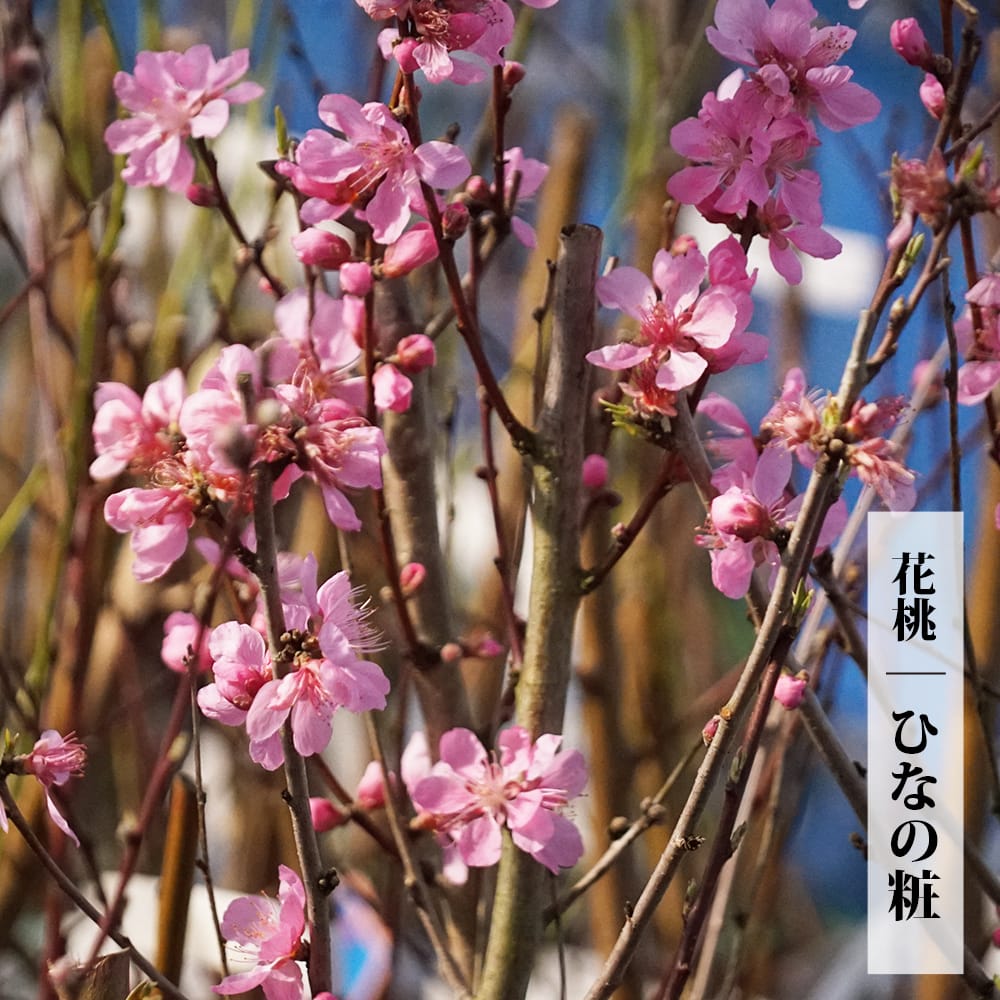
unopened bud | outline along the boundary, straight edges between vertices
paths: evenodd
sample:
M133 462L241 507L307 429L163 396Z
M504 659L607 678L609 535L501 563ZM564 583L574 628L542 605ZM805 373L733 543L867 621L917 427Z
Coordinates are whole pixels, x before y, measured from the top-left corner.
M441 660L445 663L454 663L458 661L462 658L463 652L461 645L454 642L449 642L442 647L440 653Z
M392 53L402 72L409 74L417 73L420 67L414 56L414 50L420 42L419 38L402 38L393 48Z
M489 185L481 175L474 175L465 183L465 194L474 201L479 203L488 204L492 197L491 189Z
M400 572L400 585L404 596L409 596L415 592L422 584L426 577L426 569L424 565L418 562L410 562L403 566Z
M927 40L917 20L913 16L894 21L890 29L890 40L893 48L908 64L927 70L933 62L933 53Z
M588 454L584 460L582 470L582 483L588 490L596 492L604 487L608 480L608 461L603 455L595 454Z
M311 821L315 831L319 833L323 833L342 825L347 821L347 816L327 799L319 797L310 797L309 802Z
M517 85L524 77L526 72L524 67L521 63L511 60L505 62L502 73L502 78L505 92L509 95Z
M935 119L940 120L944 112L946 101L946 95L943 86L936 76L928 72L919 88L919 96L925 108Z
M345 294L360 297L367 295L371 288L373 282L371 266L364 262L347 262L339 270L341 292Z
M461 238L465 233L468 227L470 219L470 214L467 206L460 202L455 201L448 204L442 214L442 231L445 238L453 242Z
M298 258L304 264L326 270L337 270L352 258L353 252L349 243L337 234L315 227L311 227L293 236L291 242Z
M199 207L212 208L218 206L219 202L217 192L211 187L203 184L195 183L188 184L185 194L189 202Z
M808 683L808 675L804 670L795 675L783 672L778 679L774 693L774 700L778 701L783 707L789 710L797 708L801 703L804 697Z
M710 746L718 729L722 717L716 713L704 726L701 733L703 742L706 746Z
M398 364L406 372L412 375L433 366L436 361L436 351L434 343L430 338L423 334L413 334L400 339L395 352Z

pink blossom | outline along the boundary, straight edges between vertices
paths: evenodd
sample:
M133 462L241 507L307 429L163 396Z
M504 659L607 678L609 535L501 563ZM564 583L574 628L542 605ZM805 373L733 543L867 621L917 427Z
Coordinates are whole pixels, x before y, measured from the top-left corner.
M50 788L64 785L70 777L83 773L86 759L86 749L72 733L65 737L54 730L45 730L23 760L24 771L35 776L45 789L47 807L50 817L57 827L79 846L79 840L57 808L50 794ZM2 828L6 830L6 816L4 812ZM3 813L2 803L0 803L0 813Z
M779 0L771 7L763 0L719 0L715 13L715 26L707 28L706 35L711 45L723 56L753 69L753 82L764 98L768 111L776 117L783 117L792 111L807 116L813 108L826 126L837 131L870 121L878 114L880 104L875 95L850 80L854 72L845 66L834 66L853 43L856 32L841 25L819 28L811 26L817 15L809 0Z
M168 616L164 623L164 637L161 646L161 659L172 670L179 673L186 673L188 669L188 661L194 652L194 670L199 673L211 669L212 661L209 645L209 630L204 628L195 615L185 611L175 611Z
M361 354L359 344L365 321L364 303L355 297L336 298L318 288L310 295L306 288L297 288L284 296L275 307L274 316L275 326L282 338L297 348L301 355L315 357L322 372L342 374L357 362Z
M303 205L302 218L310 223L339 216L355 202L361 203L376 240L389 245L401 236L409 220L411 207L424 205L421 182L433 187L449 188L463 181L469 174L469 165L464 153L449 142L429 141L414 149L407 134L384 104L370 103L363 106L345 94L330 94L320 99L319 114L324 123L346 136L342 139L319 130L309 130L296 152L296 170L280 166L301 190L300 173L309 181L332 186L323 198L312 198Z
M985 399L1000 380L1000 274L986 274L966 294L966 302L977 307L980 324L978 328L974 326L971 310L967 308L956 324L956 332L960 345L966 353L966 360L958 372L958 401L966 405L974 405Z
M516 238L527 248L532 249L536 244L535 230L530 224L513 213L515 205L522 205L536 194L545 180L549 170L548 165L539 160L525 156L521 147L512 147L504 153L504 200L510 215L511 230Z
M707 262L696 248L674 258L664 250L658 251L653 261L653 281L633 267L620 267L597 281L598 298L603 305L619 309L640 322L635 341L621 343L590 352L586 358L592 364L615 371L630 371L644 364L639 384L622 383L624 391L636 398L652 402L642 381L652 375L653 387L674 392L695 383L708 366L703 349L717 349L727 342L734 331L739 310L731 291L725 288L711 288L702 295L699 288L707 270Z
M798 223L788 212L781 197L776 200L771 198L761 208L758 214L758 224L760 232L768 241L770 259L776 270L790 284L798 284L802 278L802 268L793 248L819 259L830 259L837 256L842 250L841 242L818 226Z
M195 520L195 502L182 484L170 487L158 487L149 489L129 488L109 496L104 505L104 517L109 526L119 533L131 533L131 547L134 555L133 574L138 581L147 582L160 578L183 554L187 546L189 531Z
M132 186L164 186L175 192L184 192L192 182L195 166L194 159L186 144L187 138L209 138L218 136L228 122L230 105L249 101L263 94L263 88L253 83L232 84L246 73L249 63L248 51L243 49L216 61L207 45L195 45L184 53L143 51L138 54L134 75L119 71L114 78L115 94L132 116L114 122L105 130L105 141L112 152L129 156L121 177Z
M230 995L245 993L259 986L267 1000L302 1000L303 990L302 971L299 964L307 955L304 887L298 875L282 864L279 868L280 887L277 902L263 895L240 897L229 905L223 917L221 928L234 960L241 958L255 963L251 970L230 974L212 990L217 994Z
M706 746L710 746L717 732L722 719L719 714L714 714L704 726L701 733L702 741Z
M947 167L941 149L934 148L926 161L916 160L901 161L894 163L892 170L892 186L900 207L899 220L887 239L887 249L897 250L905 246L912 234L917 215L933 228L937 227L947 214L952 188L947 172Z
M366 767L358 783L354 797L357 805L369 811L379 809L385 806L385 779L383 770L378 761L372 760ZM395 776L391 771L389 777L390 783L395 784Z
M892 441L879 437L872 437L848 448L848 463L864 484L872 486L890 511L907 511L912 509L916 501L915 474L899 460L899 446Z
M910 17L895 20L890 27L890 39L893 49L910 65L930 71L934 61L934 55L919 23L916 18Z
M783 671L777 680L774 692L774 700L778 701L787 711L798 708L804 698L808 683L808 676L804 670L795 675Z
M371 265L365 262L358 261L345 264L340 268L340 287L343 294L349 296L364 297L371 290L373 283L373 275Z
M185 394L184 378L179 369L173 369L147 388L141 400L131 388L122 384L107 382L99 384L94 397L95 415L93 425L93 435L96 457L89 469L94 479L110 479L123 471L131 464L146 472L161 459L172 454L176 450L170 436L177 433L177 422Z
M374 399L377 409L382 411L404 412L410 408L413 388L412 382L391 363L382 363L376 370L373 376Z
M451 729L440 738L440 759L425 776L413 781L413 770L403 770L411 797L419 810L418 825L435 830L447 854L456 853L465 864L474 867L491 866L499 861L503 826L509 829L516 845L554 872L577 863L584 848L577 828L561 813L570 800L581 793L587 779L584 757L576 750L558 750L562 737L548 734L533 742L525 729L514 725L499 736L500 758L490 755L472 732L466 729Z

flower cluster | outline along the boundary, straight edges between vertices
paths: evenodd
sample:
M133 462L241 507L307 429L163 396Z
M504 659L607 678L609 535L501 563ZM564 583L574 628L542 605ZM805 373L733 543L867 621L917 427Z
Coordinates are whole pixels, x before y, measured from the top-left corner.
M146 582L161 577L186 550L189 532L199 517L218 521L225 510L244 516L252 510L249 474L257 463L268 462L276 470L275 500L285 496L293 480L305 475L319 485L330 521L343 530L357 530L361 524L344 490L381 486L382 434L362 416L363 383L342 378L342 369L359 355L341 311L333 310L309 328L288 324L283 332L254 351L240 344L225 348L196 391L187 395L183 375L175 369L152 384L141 398L125 384L103 382L96 391L93 433L96 455L90 473L97 479L111 478L126 470L142 478L145 484L113 493L105 503L105 519L114 530L131 534L135 578Z
M365 606L356 607L348 575L341 571L317 588L317 565L313 556L300 559L286 556L279 568L281 596L286 626L280 672L269 653L264 635L263 612L260 608L252 625L231 621L217 626L207 639L214 680L199 691L197 701L204 714L227 725L245 725L250 741L250 758L270 771L282 764L281 727L288 721L296 751L306 757L323 751L330 741L333 715L338 707L354 712L385 708L389 682L378 665L362 657L380 646L379 637L368 621L369 611Z
M790 489L794 460L810 469L835 436L840 443L842 458L849 471L877 492L889 510L909 510L915 502L914 473L902 464L898 446L883 435L896 424L904 408L900 397L887 397L870 404L860 399L846 419L839 422L829 396L807 391L803 373L797 368L787 374L781 395L762 420L757 438L739 409L726 398L710 393L698 407L727 433L709 440L709 449L727 461L713 473L712 483L720 493L711 503L708 524L696 541L710 550L713 583L723 593L736 599L747 593L754 568L767 564L774 573L780 564L781 552L795 523L802 499ZM830 544L846 523L846 507L840 498L829 510L817 540L820 550Z
M445 80L460 84L469 84L482 80L485 74L479 60L489 66L500 66L504 63L502 51L513 39L514 15L505 0L368 0L355 0L373 20L396 19L397 26L384 29L379 35L379 48L386 59L393 58L404 73L423 71L429 83L438 83ZM529 7L542 8L553 6L558 0L523 0ZM475 59L456 58L455 53L464 53Z
M577 862L584 851L578 829L562 812L569 802L583 791L588 776L583 756L576 750L559 750L561 736L545 734L533 742L525 729L512 725L498 737L499 757L488 753L474 733L464 728L451 729L440 738L440 760L432 766L423 733L415 734L403 756L402 776L418 814L415 826L434 831L445 853L445 874L454 881L464 881L466 866L481 867L495 865L500 858L503 827L509 830L515 844L554 873Z
M749 69L732 74L715 94L706 94L698 116L681 122L671 131L671 146L694 163L671 177L667 191L680 202L695 205L708 220L724 222L739 233L753 232L767 238L773 267L790 283L801 281L802 269L795 250L823 259L840 252L840 243L822 229L821 186L818 175L802 166L811 148L818 144L812 114L830 129L841 130L872 120L880 108L876 97L851 80L853 70L837 64L852 43L856 32L841 25L814 28L816 13L809 0L779 0L770 8L764 0L720 0L715 11L715 26L707 28L708 41L722 55Z

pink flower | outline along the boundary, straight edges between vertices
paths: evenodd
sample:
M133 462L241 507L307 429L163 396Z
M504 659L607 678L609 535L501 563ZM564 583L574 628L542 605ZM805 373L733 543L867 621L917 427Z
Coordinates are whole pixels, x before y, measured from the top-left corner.
M806 116L815 108L819 118L828 127L837 131L870 121L879 113L880 103L874 95L851 80L853 70L836 64L853 43L856 32L841 25L819 28L811 26L818 13L807 0L778 0L772 8L763 0L719 0L715 14L715 26L707 28L706 35L711 45L723 56L755 70L752 79L774 117L784 117L793 109Z
M412 382L393 365L388 363L382 363L376 370L373 376L374 399L377 409L381 411L405 412L410 406L413 388Z
M139 582L148 582L162 577L186 550L189 531L195 520L195 504L185 486L180 484L170 487L158 487L149 489L129 488L109 496L104 505L104 516L109 526L119 533L131 533L131 546L134 555L133 574Z
M87 752L74 733L64 737L54 730L45 730L29 752L23 759L24 772L34 775L45 789L47 807L50 817L57 827L79 846L79 840L57 808L50 794L50 788L64 785L71 776L83 774ZM4 813L2 827L6 830L6 817ZM0 803L0 814L4 810Z
M168 616L164 623L164 637L161 647L161 659L172 670L179 673L186 673L188 669L188 661L194 651L194 670L199 673L211 669L212 661L209 645L209 631L203 627L196 616L187 611L175 611Z
M207 45L195 45L182 54L175 52L139 52L134 75L119 71L114 78L115 93L132 117L113 122L105 131L105 141L112 152L129 156L122 175L126 183L135 186L164 186L175 192L184 192L192 182L195 166L193 157L186 144L187 137L208 138L218 136L228 121L230 105L249 101L263 94L263 88L254 83L232 84L246 73L250 60L245 48L216 61Z
M302 218L309 223L338 217L355 202L362 204L376 240L389 245L401 236L409 220L411 207L425 204L420 182L444 189L460 183L469 175L469 165L464 153L449 142L429 141L414 149L407 134L384 104L370 103L363 106L345 94L330 94L320 99L319 116L330 127L344 134L343 140L320 130L309 130L296 152L296 166L281 167L301 189L300 174L308 181L331 186L323 198L313 197L303 205Z
M783 671L777 680L774 693L774 700L778 701L787 711L798 708L804 698L808 683L808 676L804 670L795 675Z
M174 453L171 435L176 433L179 414L185 395L184 378L179 369L174 369L147 388L141 400L131 388L122 384L109 382L99 384L94 399L95 415L93 425L93 435L96 457L89 468L94 479L108 479L118 475L133 463L146 472L159 460Z
M757 217L760 232L768 241L770 259L776 270L790 284L798 284L802 278L802 267L795 253L795 249L820 259L830 259L837 256L842 250L841 242L818 226L799 223L789 213L783 199L770 199L761 207Z
M579 751L557 751L562 737L547 733L533 743L527 731L514 725L499 736L500 758L489 755L476 736L467 729L451 729L440 738L440 759L425 776L408 785L411 797L420 812L418 825L435 830L447 853L457 853L464 863L473 867L491 866L499 861L503 826L509 828L515 844L553 872L574 865L584 850L578 829L561 813L570 800L581 793L587 779L585 762Z
M933 68L934 55L917 19L912 17L894 20L890 28L890 39L893 49L910 65L929 71Z
M892 441L879 437L872 437L848 448L848 462L863 483L872 486L890 511L907 511L912 509L916 501L915 474L898 459L899 447Z
M707 262L696 248L674 258L664 250L658 251L653 261L653 281L633 267L620 267L598 280L597 293L602 305L619 309L639 321L639 333L634 341L621 343L590 352L586 359L597 366L617 371L628 371L643 367L638 375L651 375L655 388L674 392L695 383L708 366L703 349L717 349L727 342L735 329L738 307L729 288L711 288L702 295L700 287L707 270ZM623 383L624 392L639 398L647 386Z
M966 302L978 307L981 329L974 329L971 312L968 308L956 324L956 331L961 345L966 351L966 361L958 371L958 401L966 405L974 405L984 400L1000 381L1000 275L988 274L978 281L966 294Z
M277 902L263 895L241 897L230 904L223 917L221 928L233 959L243 958L255 964L250 970L229 975L218 985L213 987L213 993L224 995L242 994L260 986L267 1000L301 1000L303 993L302 971L298 963L307 957L304 887L298 875L282 864L279 868L280 887Z

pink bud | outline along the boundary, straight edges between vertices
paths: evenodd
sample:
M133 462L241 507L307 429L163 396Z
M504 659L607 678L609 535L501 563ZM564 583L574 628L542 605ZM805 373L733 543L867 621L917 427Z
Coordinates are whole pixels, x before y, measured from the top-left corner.
M312 824L316 832L323 833L342 825L347 821L347 816L327 799L319 797L310 797L309 805Z
M454 242L461 238L467 230L470 220L470 214L467 206L455 200L447 205L442 215L442 232L445 238Z
M710 746L718 729L722 717L716 713L704 726L702 732L702 740L706 746Z
M396 349L396 357L401 368L409 374L416 374L434 365L436 361L436 351L434 343L430 338L423 334L413 334L400 339Z
M385 788L382 769L378 762L372 760L367 766L358 784L355 794L355 802L361 807L369 811L383 807L385 803ZM390 771L390 784L394 777Z
M486 633L474 649L474 655L478 657L487 658L502 655L505 651L505 647L496 640L490 633Z
M946 95L942 84L933 74L927 73L919 88L919 96L927 111L936 119L940 120L944 112L946 101Z
M808 681L808 676L804 670L795 675L783 672L778 679L773 698L788 710L796 709L801 703L804 697Z
M474 175L466 182L465 189L465 194L474 201L486 204L491 200L492 196L491 188L484 178L478 175Z
M415 592L422 584L426 577L426 569L423 564L416 562L410 562L403 566L400 572L400 585L403 592L404 596L408 596Z
M911 17L893 21L890 30L890 40L893 48L906 62L918 68L929 69L933 61L933 53L917 20Z
M269 280L261 276L258 281L258 288L263 294L270 295L274 295L274 290L273 286Z
M304 264L328 270L337 270L353 256L353 252L347 241L338 235L316 227L311 227L293 236L291 242L299 260Z
M384 363L378 367L373 376L374 398L376 407L381 411L389 410L400 413L405 412L410 406L413 387L411 381L392 364Z
M936 406L944 397L944 374L940 367L936 367L932 374L925 398L924 407ZM915 364L911 378L911 391L915 391L917 387L923 383L928 376L932 363L929 359L922 359Z
M344 294L363 297L370 291L373 282L371 266L364 262L347 262L340 269L340 288Z
M588 490L595 491L602 489L608 481L608 462L604 456L597 454L588 454L584 460L582 468L582 483Z
M522 81L525 75L525 68L521 63L511 60L505 62L502 73L503 85L507 94L511 93L518 83Z
M445 663L452 663L456 662L462 658L463 652L461 645L454 642L449 642L444 645L440 652L441 660Z
M1000 948L1000 926L993 931L991 938L994 946Z
M421 68L414 56L414 50L420 42L419 38L402 38L393 48L393 55L402 72L409 74L415 73Z
M185 193L188 200L195 206L210 208L217 207L219 203L217 192L211 187L203 184L195 183L191 183L187 188Z
M405 275L419 266L436 258L438 254L437 243L430 223L423 222L415 225L387 248L381 267L383 275L390 278Z

